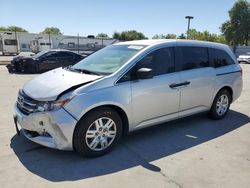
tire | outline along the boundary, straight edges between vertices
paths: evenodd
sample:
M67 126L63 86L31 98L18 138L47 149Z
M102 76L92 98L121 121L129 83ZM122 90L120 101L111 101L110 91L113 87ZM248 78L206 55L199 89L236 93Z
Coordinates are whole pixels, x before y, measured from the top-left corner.
M215 97L211 108L209 112L210 119L211 118L216 120L221 119L226 116L230 107L231 101L232 103L232 98L231 94L228 90L224 89L220 91L219 91Z
M112 109L108 107L101 107L88 113L79 121L75 129L73 137L73 144L75 151L76 151L85 157L96 157L101 156L109 152L117 143L120 139L122 134L122 121L120 117L117 112Z

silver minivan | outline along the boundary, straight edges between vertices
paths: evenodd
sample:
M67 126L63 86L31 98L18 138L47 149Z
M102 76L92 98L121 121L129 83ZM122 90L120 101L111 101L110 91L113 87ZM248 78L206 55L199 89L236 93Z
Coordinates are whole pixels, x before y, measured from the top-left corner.
M202 112L207 112L212 119L221 119L227 114L230 104L240 96L242 89L242 70L230 48L226 45L200 41L178 40L141 40L118 43L107 47L89 56L73 66L55 69L40 75L27 83L20 89L15 107L14 119L18 134L20 125L25 137L39 144L52 148L64 150L74 150L88 157L100 156L110 151L119 140L123 134L150 126Z

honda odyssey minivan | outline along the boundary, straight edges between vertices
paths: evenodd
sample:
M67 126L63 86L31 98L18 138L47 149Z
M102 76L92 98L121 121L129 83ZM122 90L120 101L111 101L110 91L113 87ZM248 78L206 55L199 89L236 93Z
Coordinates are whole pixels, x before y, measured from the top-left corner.
M102 155L111 150L119 140L123 134L143 128L202 112L207 112L212 119L222 119L227 113L231 103L240 96L242 89L242 70L230 48L226 45L200 41L178 40L167 40L146 40L123 42L106 47L82 60L73 66L58 68L38 76L24 85L18 94L14 118L18 134L20 126L25 137L39 144L52 148L64 150L74 150L88 157L94 157Z

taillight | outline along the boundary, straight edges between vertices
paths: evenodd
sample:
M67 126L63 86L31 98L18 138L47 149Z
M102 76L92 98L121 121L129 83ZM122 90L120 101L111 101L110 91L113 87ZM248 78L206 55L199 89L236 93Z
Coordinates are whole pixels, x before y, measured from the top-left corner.
M241 76L243 76L243 70L242 69L240 70Z

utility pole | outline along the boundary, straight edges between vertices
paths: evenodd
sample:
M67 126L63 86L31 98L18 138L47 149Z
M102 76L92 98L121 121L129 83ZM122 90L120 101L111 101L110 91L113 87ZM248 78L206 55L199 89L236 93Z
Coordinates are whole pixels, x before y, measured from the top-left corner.
M52 44L50 40L50 30L49 33L49 49L51 49L51 44Z
M78 55L79 53L79 33L77 33L77 37L78 49Z
M187 40L189 38L189 34L190 26L190 20L194 18L193 16L187 16L184 18L188 19L188 23L187 34Z
M17 35L16 26L15 29L15 35L16 45L16 49L18 55L18 46Z

